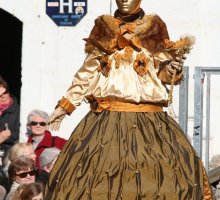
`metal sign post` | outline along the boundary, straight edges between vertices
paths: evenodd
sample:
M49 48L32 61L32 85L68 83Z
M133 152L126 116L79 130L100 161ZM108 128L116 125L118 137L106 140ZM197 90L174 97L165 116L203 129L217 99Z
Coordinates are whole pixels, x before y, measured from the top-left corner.
M195 92L194 101L194 130L193 141L193 145L199 156L202 158L202 152L203 128L203 93L205 76L207 76L206 101L206 134L205 141L206 139L205 148L205 166L208 171L209 161L209 153L210 127L210 95L211 97L210 90L210 84L211 84L210 80L210 76L216 74L214 75L219 75L220 73L220 68L218 67L195 67L194 82L194 94Z
M184 79L181 83L179 89L179 124L186 136L187 134L188 136L188 87L189 71L189 67L187 66L186 65L183 69L184 75Z

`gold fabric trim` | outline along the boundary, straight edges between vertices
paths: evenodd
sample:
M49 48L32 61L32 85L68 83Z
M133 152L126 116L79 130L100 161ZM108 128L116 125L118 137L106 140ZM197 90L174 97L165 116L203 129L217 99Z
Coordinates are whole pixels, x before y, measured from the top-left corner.
M96 101L92 103L91 104L91 109L95 112L101 112L104 110L114 111L123 112L162 112L163 110L162 106L144 103L137 104L133 103L117 101L110 101L104 100L106 101Z
M62 99L58 101L58 103L56 107L60 106L61 107L66 111L69 116L75 109L76 109L74 105L67 99L64 97L62 97Z
M200 159L200 163L202 170L203 177L204 183L204 200L214 200L212 190L211 190L207 175L202 162Z

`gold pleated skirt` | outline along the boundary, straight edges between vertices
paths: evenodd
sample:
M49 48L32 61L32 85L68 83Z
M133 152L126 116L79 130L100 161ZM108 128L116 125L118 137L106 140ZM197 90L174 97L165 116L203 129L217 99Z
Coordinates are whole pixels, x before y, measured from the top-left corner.
M214 199L208 181L204 168L198 156L175 120L168 116L166 112L120 112L104 111L97 113L90 111L73 132L67 143L64 147L51 173L49 181L44 192L46 200L195 200Z

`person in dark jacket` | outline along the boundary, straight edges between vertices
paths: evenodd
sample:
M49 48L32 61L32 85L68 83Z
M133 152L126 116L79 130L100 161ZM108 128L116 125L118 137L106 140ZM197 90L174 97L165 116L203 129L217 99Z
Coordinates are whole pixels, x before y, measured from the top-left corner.
M6 154L11 147L19 140L20 119L20 107L18 103L16 98L12 95L10 94L8 85L6 81L0 76L0 150L1 156L6 155Z
M59 149L55 147L50 147L52 148L46 148L41 154L39 159L40 163L40 167L42 170L42 172L36 176L36 181L42 183L44 185L46 184L49 178L49 175L52 170L53 167L60 153L60 151Z
M47 129L47 123L49 116L47 112L40 110L34 110L29 113L27 120L27 126L29 134L28 141L26 142L33 144L33 147L35 151L36 157L36 165L38 169L40 169L40 165L39 160L41 154L46 148L55 147L59 149L60 150L62 149L66 142L66 140L60 137L56 136L52 136L51 131L50 133Z

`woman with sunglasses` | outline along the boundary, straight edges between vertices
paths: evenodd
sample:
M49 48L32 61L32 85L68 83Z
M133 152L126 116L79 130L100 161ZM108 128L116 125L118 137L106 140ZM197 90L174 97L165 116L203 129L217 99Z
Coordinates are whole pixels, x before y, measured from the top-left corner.
M51 132L48 129L47 123L46 123L49 117L48 113L44 111L40 110L34 110L29 113L29 114L27 118L27 127L29 136L27 142L32 144L36 155L36 165L40 170L40 167L39 158L41 154L46 148L55 147L61 150L66 142L67 141L63 138L56 136L52 136Z
M34 183L35 181L35 161L32 159L27 157L21 156L20 157L12 161L12 162L9 167L8 171L9 179L10 180L12 184L10 190L10 191L6 197L6 199L4 200L11 200L13 197L15 192L20 185Z
M16 96L14 96L10 94L8 85L6 81L0 76L0 152L1 156L5 156L8 151L16 142L19 138L20 120L20 110L19 105L15 97Z

